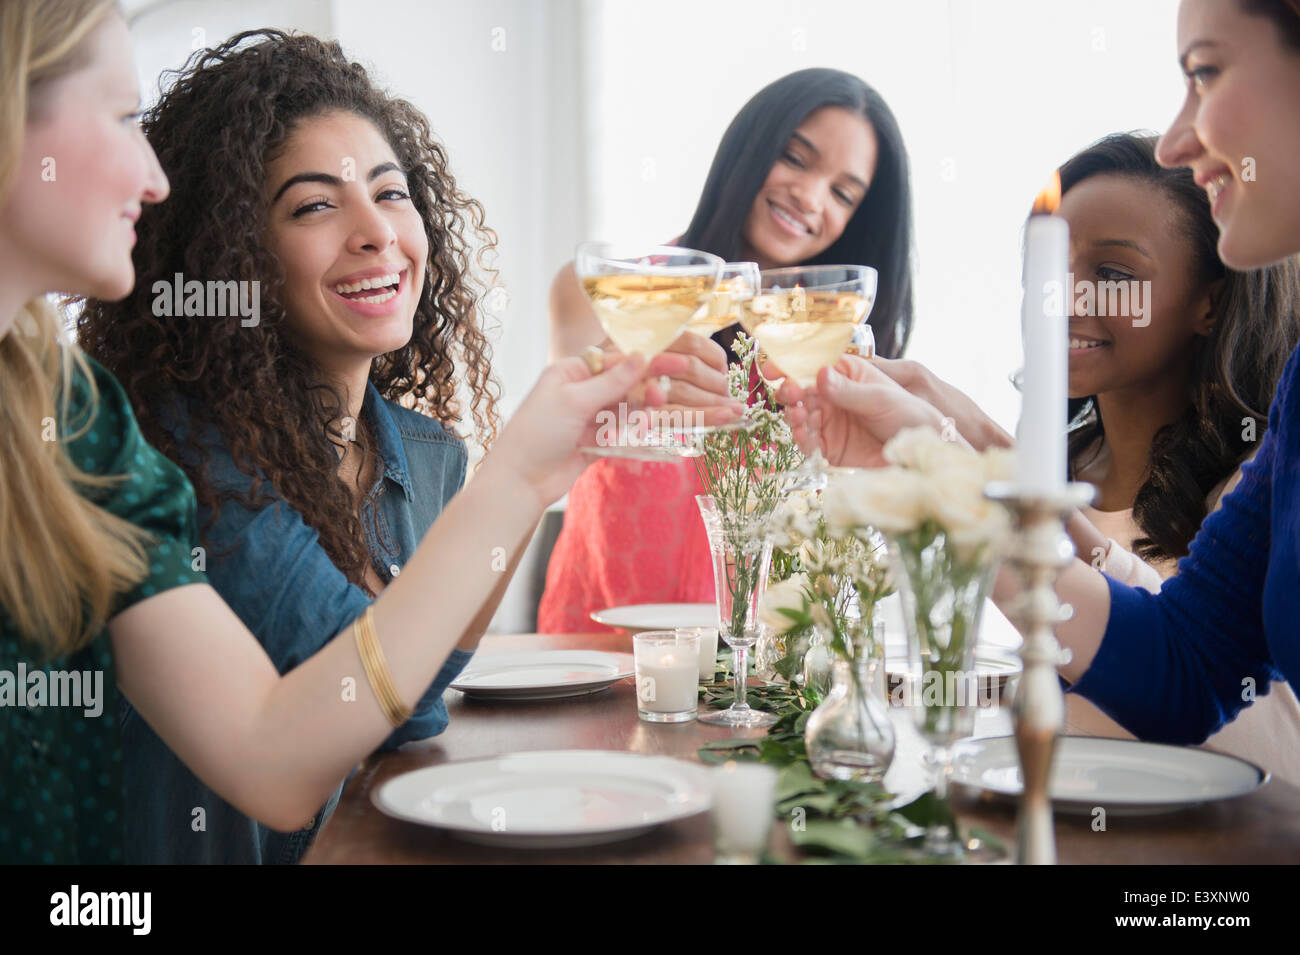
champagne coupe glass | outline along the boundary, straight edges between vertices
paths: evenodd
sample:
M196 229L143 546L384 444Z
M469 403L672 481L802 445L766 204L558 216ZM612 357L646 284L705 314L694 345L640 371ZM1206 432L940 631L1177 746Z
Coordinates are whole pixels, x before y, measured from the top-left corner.
M857 339L859 349L865 347L870 329L865 323L876 298L877 270L867 266L817 265L768 270L762 271L760 293L741 307L747 315L746 322L758 344L784 373L805 389L814 387L820 369L834 365ZM792 490L820 490L826 486L829 470L818 441L817 446L793 474Z
M677 338L687 324L710 308L724 261L717 256L691 249L666 246L642 246L592 242L580 245L575 256L575 270L601 324L615 346L626 355L638 351L650 361ZM654 460L698 454L697 450L678 436L637 422L648 422L651 415L635 412L627 417L636 421L619 421L610 438L601 438L606 428L598 432L597 446L582 449L590 454L608 457L628 457Z
M707 309L694 317L686 326L685 330L707 337L741 321L741 304L752 299L760 288L760 268L755 262L735 262L722 265L720 277Z
M756 262L730 262L723 265L720 278L707 310L697 313L684 330L707 338L724 329L741 322L743 313L742 304L752 299L760 287L760 268ZM746 429L752 426L747 419L743 419L723 425L703 425L684 428L683 433L696 438L715 432Z

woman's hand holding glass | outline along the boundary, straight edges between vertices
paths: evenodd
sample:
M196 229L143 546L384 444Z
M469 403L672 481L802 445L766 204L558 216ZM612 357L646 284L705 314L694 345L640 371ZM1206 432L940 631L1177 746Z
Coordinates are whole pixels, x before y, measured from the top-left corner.
M788 378L777 392L796 440L805 451L819 448L832 465L851 467L878 467L884 465L883 446L903 428L928 425L942 432L946 416L924 399L912 394L876 366L873 360L846 354L834 366L820 369L814 386L806 388ZM770 379L781 377L781 370L768 361L763 374Z
M506 467L536 492L543 507L564 495L591 460L579 449L594 444L603 419L618 419L620 403L625 405L625 413L662 405L665 397L655 377L666 374L673 380L691 375L691 356L677 352L663 352L649 364L639 353L627 356L616 353L603 354L603 369L595 373L584 358L575 357L561 360L548 367L507 425L488 459L498 467Z
M983 450L988 447L1012 447L1014 439L990 417L966 394L941 378L920 362L901 359L886 359L877 357L872 360L872 367L888 376L908 392L938 409L941 414L952 420L958 434L976 450Z
M697 426L716 426L731 423L744 414L745 404L731 397L728 388L726 351L710 338L688 332L684 332L650 363L645 399L653 405L662 401L662 406L655 409L655 415L668 420L690 421ZM633 397L643 397L635 392Z

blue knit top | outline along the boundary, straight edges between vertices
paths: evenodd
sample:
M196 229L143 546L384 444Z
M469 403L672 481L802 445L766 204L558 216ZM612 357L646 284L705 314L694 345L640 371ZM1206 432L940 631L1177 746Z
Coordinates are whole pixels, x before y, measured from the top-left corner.
M1220 509L1208 516L1173 578L1156 595L1108 580L1112 604L1106 633L1091 666L1073 688L1141 739L1183 744L1200 743L1280 678L1300 691L1300 426L1300 387L1297 382L1300 347L1291 355L1281 378L1258 453L1243 468L1243 477L1236 490L1223 498Z

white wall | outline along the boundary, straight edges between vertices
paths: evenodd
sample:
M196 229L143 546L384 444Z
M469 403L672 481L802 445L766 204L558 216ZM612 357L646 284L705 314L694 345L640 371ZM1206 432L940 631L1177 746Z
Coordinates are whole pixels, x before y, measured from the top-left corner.
M142 94L146 106L156 101L162 70L179 68L194 50L216 45L239 31L264 27L298 30L329 38L334 36L329 2L325 0L219 0L130 0L123 4L129 18Z

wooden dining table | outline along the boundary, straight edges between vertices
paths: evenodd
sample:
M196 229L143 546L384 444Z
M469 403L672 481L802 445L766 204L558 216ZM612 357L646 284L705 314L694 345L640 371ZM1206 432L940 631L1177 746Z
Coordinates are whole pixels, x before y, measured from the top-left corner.
M452 689L444 695L451 723L441 736L369 757L348 782L337 807L303 860L307 864L709 864L715 861L708 813L657 827L631 839L593 847L525 849L486 846L463 841L445 831L391 818L375 807L371 794L390 778L422 767L531 751L587 749L638 753L697 761L697 750L705 743L738 735L762 737L763 730L736 731L700 723L654 724L638 719L634 681L629 678L593 695L535 702L503 702L471 699ZM1251 794L1154 816L1108 812L1100 829L1095 814L1054 816L1058 862L1070 864L1294 864L1300 861L1300 788L1275 778ZM478 654L556 649L631 651L631 637L619 633L552 635L528 634L487 636ZM957 787L953 804L962 826L979 826L1015 852L1015 806L1007 800ZM923 744L903 719L896 719L898 746L891 776L909 781L922 772ZM982 708L975 735L1009 733L1010 719L1004 708ZM801 859L785 825L774 824L770 851L776 859L795 863Z

